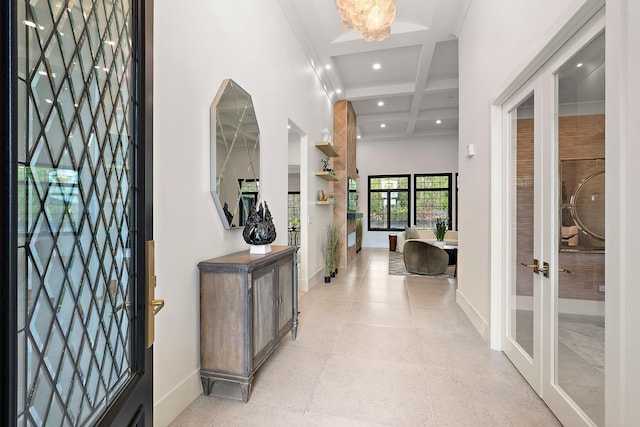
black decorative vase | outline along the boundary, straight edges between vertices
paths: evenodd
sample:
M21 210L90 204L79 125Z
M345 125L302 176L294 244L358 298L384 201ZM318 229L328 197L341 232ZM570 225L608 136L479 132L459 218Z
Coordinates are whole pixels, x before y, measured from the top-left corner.
M251 204L243 233L243 237L246 243L253 245L252 252L253 253L253 248L262 247L269 249L264 251L266 252L270 251L270 245L276 238L276 230L266 201L263 201L257 210L255 204Z

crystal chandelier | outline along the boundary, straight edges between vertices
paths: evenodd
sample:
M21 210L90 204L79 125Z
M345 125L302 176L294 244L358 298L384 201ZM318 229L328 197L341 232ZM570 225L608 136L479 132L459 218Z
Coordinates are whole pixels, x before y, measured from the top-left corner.
M362 34L364 39L368 41L378 41L387 38L390 34L390 27L395 18L396 12L396 8L392 0L336 0L336 5L343 21L343 25L345 29L353 28Z

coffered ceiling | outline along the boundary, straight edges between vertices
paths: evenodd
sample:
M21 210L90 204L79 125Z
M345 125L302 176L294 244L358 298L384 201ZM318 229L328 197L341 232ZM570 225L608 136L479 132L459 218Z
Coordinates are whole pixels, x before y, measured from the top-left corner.
M360 142L388 142L421 141L445 136L458 137L458 54L457 37L471 0L395 0L397 12L390 37L382 41L365 41L355 30L345 30L333 0L277 0L284 12L332 102L342 99L351 101L356 112ZM380 69L374 70L374 64L380 64Z

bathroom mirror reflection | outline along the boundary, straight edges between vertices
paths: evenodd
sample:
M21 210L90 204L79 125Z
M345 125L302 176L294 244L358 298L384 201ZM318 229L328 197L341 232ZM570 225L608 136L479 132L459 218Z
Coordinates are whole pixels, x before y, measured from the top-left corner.
M259 200L260 184L259 178L260 168L259 129L251 96L244 89L231 79L225 79L210 107L211 123L211 194L225 229L240 229L244 226L251 203L255 203Z

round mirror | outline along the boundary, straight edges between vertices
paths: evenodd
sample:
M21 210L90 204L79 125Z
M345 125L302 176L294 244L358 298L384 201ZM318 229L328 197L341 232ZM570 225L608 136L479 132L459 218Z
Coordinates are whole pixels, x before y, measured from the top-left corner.
M260 167L259 130L251 96L235 82L230 79L225 79L210 107L211 123L211 194L225 229L240 229L244 226L252 204L259 200L259 171Z
M571 198L571 212L576 225L584 232L590 236L603 241L605 240L605 172L601 171L588 176L581 181L577 186Z

